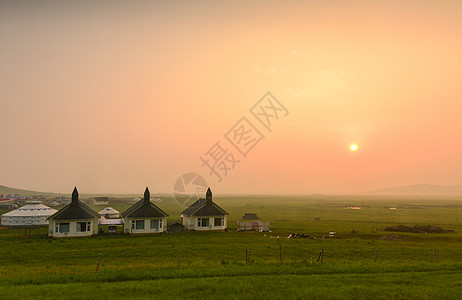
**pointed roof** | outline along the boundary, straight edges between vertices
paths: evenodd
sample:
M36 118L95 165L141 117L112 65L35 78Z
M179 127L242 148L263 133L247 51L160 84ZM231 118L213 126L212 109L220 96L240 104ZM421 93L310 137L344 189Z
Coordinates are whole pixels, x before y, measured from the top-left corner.
M78 200L78 192L75 186L72 195L72 200L70 204L64 207L58 211L46 219L50 220L86 220L101 217L98 213L85 204Z
M133 205L126 210L122 213L122 217L135 218L149 218L164 217L168 217L169 215L153 203L150 200L150 192L147 186L144 194L144 198Z
M209 187L206 193L206 200L210 202L212 201L212 193L210 187Z
M146 202L150 202L150 192L147 186L144 193L144 199L142 199Z
M72 194L72 199L71 203L78 203L78 192L76 187L75 186Z
M212 193L209 187L206 194L206 199L202 198L199 199L186 209L181 213L189 216L209 216L226 215L230 215L228 213L212 201Z

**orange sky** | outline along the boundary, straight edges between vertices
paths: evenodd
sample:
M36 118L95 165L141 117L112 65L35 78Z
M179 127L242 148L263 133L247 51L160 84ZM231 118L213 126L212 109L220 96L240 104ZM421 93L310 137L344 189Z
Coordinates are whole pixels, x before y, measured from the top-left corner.
M73 3L1 1L0 6L0 70L1 136L0 184L14 187L69 193L76 184L83 193L141 192L147 184L153 192L172 192L174 182L182 173L193 172L201 174L216 193L360 193L391 186L422 183L445 184L462 184L462 86L462 3L458 1L362 1L231 1L227 4L210 1L172 1L167 2L139 1L85 1ZM246 117L265 137L243 158L224 136L242 117ZM220 182L203 166L200 159L218 141L240 161ZM248 110L269 91L288 109L288 115L274 122L270 133ZM349 150L350 143L357 143L359 148L355 153Z

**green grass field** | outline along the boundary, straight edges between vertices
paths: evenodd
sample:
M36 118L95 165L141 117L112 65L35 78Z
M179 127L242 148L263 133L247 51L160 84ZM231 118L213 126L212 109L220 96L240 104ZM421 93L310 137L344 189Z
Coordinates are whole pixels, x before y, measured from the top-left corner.
M30 237L24 229L0 228L0 298L98 299L131 298L178 298L193 297L221 299L391 299L462 299L462 201L448 198L434 199L352 196L314 196L263 196L215 197L214 201L230 213L228 232L195 232L136 237L122 236L102 236L90 238L52 240L46 236L46 228L33 229ZM377 228L399 225L431 225L454 230L454 233L434 234L397 233L402 240L379 240L390 233L377 230ZM256 212L262 220L271 222L272 232L235 232L236 222L246 212ZM165 199L160 207L170 214L169 221L177 220L182 209L173 199ZM309 234L309 239L286 239L288 235L295 232ZM122 212L130 205L110 205ZM246 249L250 249L250 264L246 264ZM324 253L322 263L318 259L321 249ZM335 237L327 237L330 231L336 231ZM96 272L99 254L101 258L98 272ZM179 269L178 260L181 249L181 265ZM347 207L362 207L358 211ZM438 263L436 256L437 248L439 252Z

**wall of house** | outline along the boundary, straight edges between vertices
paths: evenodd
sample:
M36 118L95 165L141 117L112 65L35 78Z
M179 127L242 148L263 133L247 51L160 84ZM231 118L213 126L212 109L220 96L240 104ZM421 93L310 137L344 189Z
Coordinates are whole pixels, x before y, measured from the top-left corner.
M140 234L140 235L145 234L150 234L166 232L167 230L167 218L165 217L163 218L123 218L124 222L124 233L133 235ZM133 220L144 221L144 229L133 229L132 226L132 222ZM151 220L162 220L162 228L157 229L153 228L153 229L150 228L150 224Z
M183 224L187 229L192 230L204 231L215 230L223 230L227 228L227 215L223 216L217 216L197 217L193 216L189 217L189 216L182 215ZM202 227L198 227L198 218L204 219L205 218L209 219L209 225L211 225L212 226ZM216 218L224 218L224 225L222 226L214 226L214 219Z
M185 227L185 229L190 230L194 230L194 223L190 223L192 222L192 218L188 216L184 215L181 215L180 218L182 221L182 223Z
M1 219L1 225L10 226L24 226L28 225L35 226L41 226L48 225L49 223L47 219L48 216L26 216L22 217L18 216L2 216Z
M98 221L97 217L92 219L82 220L68 220L70 221L62 220L57 221L53 220L49 220L49 228L48 235L55 238L76 237L83 237L95 235L98 233ZM81 232L77 231L77 222L90 222L91 226L90 231L85 231ZM56 223L69 223L69 233L56 232Z

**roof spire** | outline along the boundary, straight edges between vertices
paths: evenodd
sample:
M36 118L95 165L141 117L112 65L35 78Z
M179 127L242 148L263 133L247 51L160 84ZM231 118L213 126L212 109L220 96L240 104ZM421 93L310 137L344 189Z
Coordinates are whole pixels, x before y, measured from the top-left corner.
M144 202L150 202L150 192L147 186L144 193Z
M210 187L209 187L206 193L206 198L207 202L212 202L212 193Z
M75 187L72 194L72 199L71 203L78 204L78 192L76 187Z

